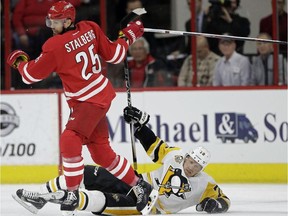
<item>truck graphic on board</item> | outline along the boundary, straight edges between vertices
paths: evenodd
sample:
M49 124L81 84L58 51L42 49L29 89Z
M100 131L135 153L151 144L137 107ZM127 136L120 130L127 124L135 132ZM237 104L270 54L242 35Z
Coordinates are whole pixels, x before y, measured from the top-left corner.
M242 140L246 143L250 142L248 141L256 142L258 138L258 132L253 126L250 121L246 116L245 114L233 113L217 113L215 114L216 132L216 137L220 139L224 144L228 140L234 143L236 139L238 139Z

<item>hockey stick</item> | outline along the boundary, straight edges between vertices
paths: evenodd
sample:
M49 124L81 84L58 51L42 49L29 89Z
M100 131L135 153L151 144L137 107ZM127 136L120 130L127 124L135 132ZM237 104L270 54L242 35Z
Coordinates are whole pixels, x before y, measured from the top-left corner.
M141 15L146 13L146 10L143 8L137 8L131 12L121 20L120 24L120 28L122 29L126 27L128 23L134 20L139 18ZM124 67L125 81L127 96L128 107L132 107L131 94L130 85L130 81L128 64L127 57L126 57L124 61ZM134 126L132 122L130 124L130 128L131 144L132 150L133 166L134 170L137 170L137 160L135 143L134 132Z
M282 44L287 46L288 44L288 42L286 41L272 40L268 39L264 39L248 37L244 37L227 35L211 34L207 33L193 32L180 31L170 30L160 29L144 28L144 32L148 32L166 34L178 35L187 36L202 36L210 38L227 39L236 40L240 40L262 42L269 43Z

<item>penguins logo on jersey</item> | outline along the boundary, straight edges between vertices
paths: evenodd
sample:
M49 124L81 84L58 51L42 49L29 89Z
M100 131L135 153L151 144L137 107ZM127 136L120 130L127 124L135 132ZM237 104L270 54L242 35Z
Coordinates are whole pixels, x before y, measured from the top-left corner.
M185 178L182 174L182 170L178 168L174 168L171 166L170 166L165 175L162 182L160 183L158 178L155 179L156 182L159 188L159 195L165 195L167 198L171 196L171 194L173 194L178 197L181 197L182 199L186 199L185 194L185 192L187 192L191 191L191 188L189 183L188 182L187 178Z

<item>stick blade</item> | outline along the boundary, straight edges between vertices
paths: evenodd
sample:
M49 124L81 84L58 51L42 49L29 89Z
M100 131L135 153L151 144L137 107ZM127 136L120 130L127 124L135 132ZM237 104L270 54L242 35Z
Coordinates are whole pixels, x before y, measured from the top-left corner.
M120 27L121 29L127 26L129 22L130 22L138 18L142 15L147 13L148 12L144 9L146 8L137 8L135 9L123 18L120 22Z
M157 190L153 189L149 196L149 200L147 204L143 210L141 212L142 215L148 215L152 209L156 202L159 196L159 194Z
M132 11L132 12L138 15L139 16L140 16L147 13L148 12L144 9L146 8L137 8Z

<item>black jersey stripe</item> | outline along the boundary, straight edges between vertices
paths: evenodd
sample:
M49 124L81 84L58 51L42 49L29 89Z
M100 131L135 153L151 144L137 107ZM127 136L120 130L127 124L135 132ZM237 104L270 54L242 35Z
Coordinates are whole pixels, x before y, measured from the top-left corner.
M46 182L46 187L49 193L52 193L51 186L50 188L49 182L50 181Z
M61 188L60 185L60 181L58 176L56 179L56 185L58 190L62 189Z
M159 158L159 153L161 145L165 142L162 140L161 140L157 146L154 151L154 155L153 153L154 157L153 162L157 162Z

